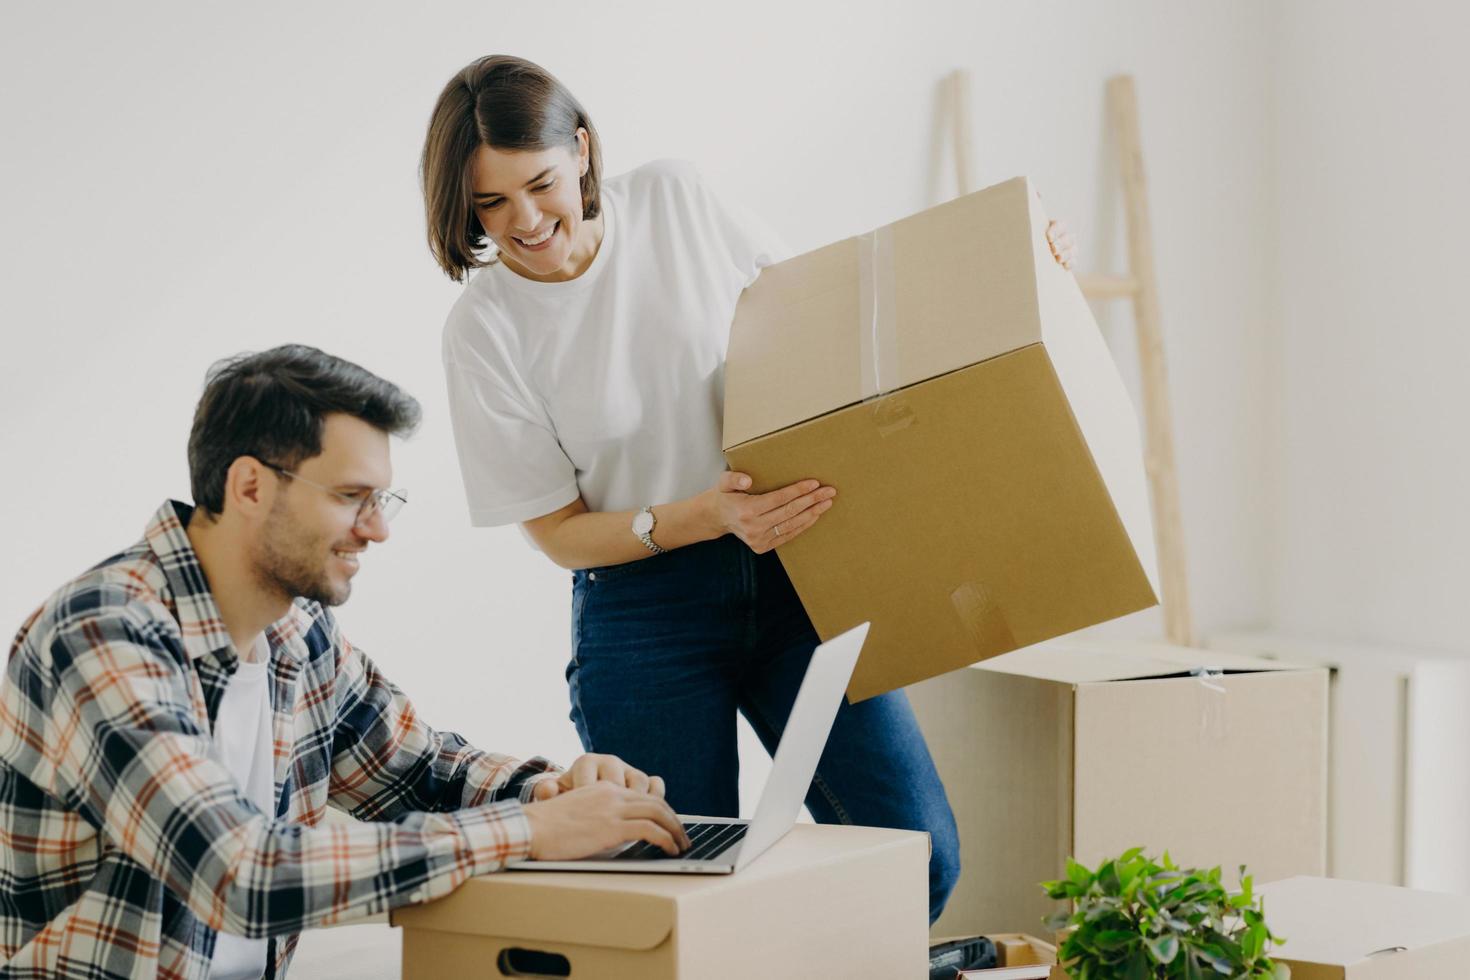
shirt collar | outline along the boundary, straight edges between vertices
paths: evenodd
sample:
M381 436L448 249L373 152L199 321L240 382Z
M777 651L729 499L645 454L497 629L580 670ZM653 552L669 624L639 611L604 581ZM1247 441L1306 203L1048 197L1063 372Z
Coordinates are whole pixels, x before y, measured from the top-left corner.
M171 591L185 650L192 661L206 655L235 654L232 642L186 530L194 507L169 499L154 514L145 531L145 540L157 558ZM269 626L266 631L273 659L280 652L299 662L306 653L304 639L312 623L312 616L294 601L286 615Z

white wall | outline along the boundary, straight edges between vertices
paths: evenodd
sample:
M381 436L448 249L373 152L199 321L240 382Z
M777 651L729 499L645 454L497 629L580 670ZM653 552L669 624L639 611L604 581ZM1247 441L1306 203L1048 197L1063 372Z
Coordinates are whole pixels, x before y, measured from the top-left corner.
M580 95L602 130L610 174L658 156L688 157L805 248L895 219L954 194L936 106L940 82L956 66L972 71L977 177L983 185L1026 172L1081 235L1084 270L1100 271L1123 256L1116 173L1104 118L1103 82L1118 71L1138 77L1196 611L1201 628L1260 620L1267 612L1267 430L1272 409L1267 364L1274 234L1270 145L1272 4L1258 2L952 3L576 4L437 3L431 15L396 4L47 4L9 13L0 43L0 125L5 147L0 195L1 467L9 540L0 574L0 622L15 625L60 581L132 541L164 496L186 497L185 434L206 366L220 355L295 340L357 359L416 393L427 409L422 433L396 450L397 479L412 495L388 545L369 554L344 618L350 632L415 698L430 721L502 750L570 758L578 747L566 714L567 576L525 547L514 530L469 530L449 433L438 358L440 322L457 289L436 271L423 244L416 161L430 103L451 73L480 53L514 52L544 63ZM1120 308L1099 316L1132 378L1131 321ZM1367 350L1367 337L1351 350L1409 371L1410 355ZM1424 387L1415 404L1465 405ZM1156 616L1140 616L1124 629L1156 630ZM746 787L766 768L748 765Z
M1393 7L1296 0L1281 6L1276 128L1279 209L1272 233L1280 243L1278 277L1281 329L1270 357L1280 365L1281 424L1272 457L1277 506L1272 534L1269 618L1288 631L1385 645L1467 651L1465 610L1470 567L1470 330L1465 293L1466 229L1470 224L1470 71L1464 55L1470 8L1418 0Z

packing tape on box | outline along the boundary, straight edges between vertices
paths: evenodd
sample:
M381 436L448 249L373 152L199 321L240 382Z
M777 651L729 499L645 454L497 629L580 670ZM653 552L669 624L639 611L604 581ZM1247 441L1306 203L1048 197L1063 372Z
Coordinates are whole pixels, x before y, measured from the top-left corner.
M1199 739L1216 741L1223 740L1228 734L1227 689L1220 681L1223 677L1223 670L1215 667L1194 668L1190 673L1197 679L1196 697L1199 708Z
M967 634L978 653L977 660L1005 651L1015 649L1017 645L1009 623L990 589L980 583L967 582L952 591L950 595L951 603Z
M896 304L894 280L892 228L885 227L859 236L859 316L858 325L862 398L866 400L886 394L892 386L897 363Z
M859 267L858 271L859 313L857 324L860 372L860 389L863 401L870 404L875 423L884 437L913 424L916 418L907 400L891 390L897 383L898 353L898 334L894 266L893 231L889 225L858 237Z

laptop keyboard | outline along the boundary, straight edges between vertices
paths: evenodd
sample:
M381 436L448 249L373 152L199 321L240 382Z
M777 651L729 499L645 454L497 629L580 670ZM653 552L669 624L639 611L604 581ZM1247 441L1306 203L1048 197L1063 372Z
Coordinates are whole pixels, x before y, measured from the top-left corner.
M691 847L674 858L655 845L647 842L640 842L614 856L613 860L653 860L657 859L702 860L712 858L742 838L749 825L745 823L708 823L695 822L684 824L684 828L691 841Z

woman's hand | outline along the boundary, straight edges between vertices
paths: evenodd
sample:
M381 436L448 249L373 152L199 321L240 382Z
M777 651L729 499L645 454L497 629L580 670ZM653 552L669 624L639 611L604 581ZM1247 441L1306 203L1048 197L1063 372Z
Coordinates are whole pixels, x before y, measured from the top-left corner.
M796 537L811 527L832 505L836 490L815 480L806 480L763 494L748 494L752 479L744 473L727 472L722 474L715 487L701 495L707 511L709 524L717 536L732 532L757 554L764 553Z
M536 784L532 792L534 801L550 800L564 792L601 782L607 782L661 799L665 796L665 784L661 777L648 775L612 755L584 754L554 780L544 778Z
M1056 262L1064 268L1070 270L1076 257L1077 250L1074 238L1070 231L1063 222L1056 220L1051 220L1048 225L1046 235L1052 254Z

